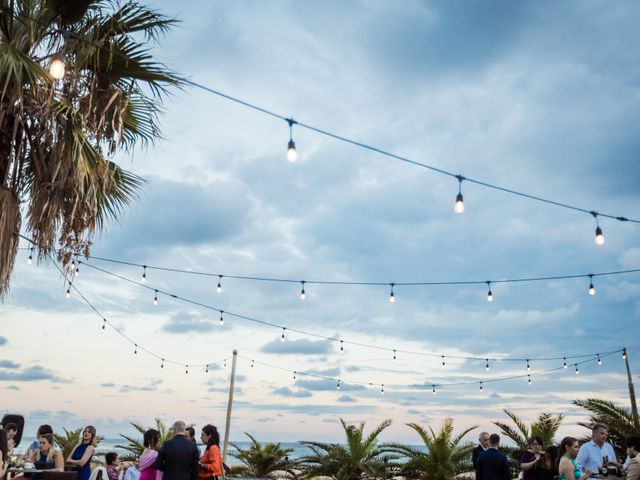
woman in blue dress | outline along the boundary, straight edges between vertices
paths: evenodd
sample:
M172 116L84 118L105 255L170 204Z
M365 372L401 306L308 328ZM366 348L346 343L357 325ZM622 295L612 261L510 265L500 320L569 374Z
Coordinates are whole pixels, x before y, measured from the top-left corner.
M78 472L75 480L88 480L91 473L91 461L97 441L96 440L96 430L94 426L88 426L83 429L81 442L75 447L67 459L67 463L75 470Z

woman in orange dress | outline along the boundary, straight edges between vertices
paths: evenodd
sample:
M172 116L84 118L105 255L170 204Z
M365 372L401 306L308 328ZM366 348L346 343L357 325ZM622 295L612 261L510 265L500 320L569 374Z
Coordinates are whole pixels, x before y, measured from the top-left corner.
M199 461L199 465L198 480L222 480L222 460L219 445L220 437L216 427L209 424L202 427L201 440L206 446L203 454Z

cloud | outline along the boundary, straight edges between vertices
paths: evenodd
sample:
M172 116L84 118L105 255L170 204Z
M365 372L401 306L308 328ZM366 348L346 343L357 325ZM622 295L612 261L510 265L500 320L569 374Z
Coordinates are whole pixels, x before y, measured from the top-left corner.
M313 391L330 391L337 390L337 381L326 379L312 380L300 379L295 382L295 386ZM364 386L355 384L341 383L339 388L344 391L358 391L367 390Z
M276 420L271 417L261 417L256 419L256 422L263 423L273 422Z
M7 341L6 337L0 336L0 346L2 346L8 343L8 339Z
M19 368L20 364L14 362L9 360L0 360L0 368L15 369Z
M336 399L339 402L349 402L351 403L359 401L355 398L349 395L342 395Z
M5 388L8 390L13 390L18 391L22 390L17 386L15 385L10 385Z
M298 340L290 340L283 342L276 339L262 346L261 352L273 354L297 354L318 355L330 353L332 350L330 342L326 341L315 341L303 338Z
M124 384L120 386L120 392L124 393L140 391L154 391L158 390L159 385L163 384L163 379L151 378L147 384L143 385L130 385Z
M17 372L0 372L0 380L8 381L27 382L47 380L56 383L68 383L71 381L58 376L51 371L40 366L32 366Z
M100 386L106 388L111 388L116 386L116 384L111 382L106 382L108 383L101 383Z
M310 397L314 394L306 390L292 390L286 386L282 387L273 390L273 394L282 396L287 397L296 397L303 398Z
M184 315L176 318L172 318L162 326L162 330L170 333L179 334L198 332L205 332L214 330L216 323L209 319L204 319L199 315Z

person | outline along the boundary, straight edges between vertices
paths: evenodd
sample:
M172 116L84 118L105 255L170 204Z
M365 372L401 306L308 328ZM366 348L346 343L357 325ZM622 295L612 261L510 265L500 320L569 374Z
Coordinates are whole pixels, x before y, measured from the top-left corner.
M474 448L472 452L472 462L474 470L476 473L476 477L478 476L477 469L477 463L479 455L484 451L489 448L489 436L490 436L488 432L481 432L479 435L479 445Z
M627 469L626 480L640 480L640 436L630 436L626 439L627 453L630 459Z
M125 472L123 476L123 480L139 480L141 473L136 466L137 465L130 465L125 471ZM156 476L154 479L155 480Z
M480 454L477 462L478 468L477 472L478 476L478 480L511 480L511 470L506 455L498 451L500 439L499 435L494 433L489 436L489 448Z
M154 465L158 455L158 451L160 440L160 434L158 430L154 429L150 429L144 432L143 438L144 450L139 459L139 463L140 475L139 480L162 480L162 471L156 469Z
M542 464L544 460L544 452L542 451L543 443L541 436L532 436L529 442L529 449L522 454L520 458L520 466L523 473L523 480L541 480L542 474Z
M580 448L576 458L576 462L584 473L587 468L593 472L598 472L601 467L614 466L620 468L624 467L621 463L617 462L614 450L611 444L607 442L608 432L608 427L602 424L595 423L592 428L592 435L591 440L583 444Z
M546 449L541 466L540 471L540 480L554 480L555 477L558 476L558 464L559 450L557 446L551 445Z
M14 438L17 434L18 430L18 426L14 423L8 423L3 427L7 434L9 452L11 452L15 447L15 443Z
M49 434L53 435L53 430L51 426L47 424L43 424L38 427L36 436L36 440L29 445L23 456L24 462L29 462L33 463L34 459L35 453L39 448L39 440L40 436L45 434Z
M212 479L217 480L222 477L223 472L222 462L222 458L219 446L220 437L217 428L209 423L202 428L201 436L201 440L206 446L203 454L199 461L198 479L203 480Z
M6 478L7 471L9 467L9 457L8 438L7 433L4 429L0 429L0 480Z
M592 470L588 468L582 471L575 460L580 448L577 439L570 437L565 437L560 444L560 454L562 455L559 461L558 472L559 470L560 480L585 480L593 474Z
M197 444L197 441L195 437L195 428L190 426L186 428L186 430L188 437L189 440Z
M63 471L64 469L64 460L61 452L54 447L54 438L52 434L44 434L39 437L39 447L34 454L34 460L33 462L36 469L41 470L48 470L53 469ZM35 480L42 480L42 473L35 473L32 478Z
M172 427L173 438L165 442L160 449L154 465L156 469L163 471L163 480L197 480L198 472L198 468L199 452L196 444L188 439L186 435L186 424L182 421L176 421Z
M105 454L105 460L107 475L108 479L103 480L118 480L120 472L122 468L120 461L116 452L109 452Z
M96 428L90 425L85 427L82 433L82 437L80 443L76 445L67 459L67 463L74 468L77 472L76 480L88 480L91 474L91 460L97 443L96 434Z

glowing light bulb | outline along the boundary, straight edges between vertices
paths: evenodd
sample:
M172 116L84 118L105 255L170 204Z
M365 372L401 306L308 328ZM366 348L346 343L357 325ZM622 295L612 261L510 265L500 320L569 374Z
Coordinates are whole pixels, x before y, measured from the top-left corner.
M222 326L224 325L223 311L220 312L219 325Z
M65 298L70 298L71 290L70 292L70 287L68 287L68 288L65 295L67 297Z
M456 201L454 207L454 212L458 214L460 214L464 212L465 206L464 208L463 195L459 192L456 197Z
M389 301L390 303L394 303L395 301L395 297L393 289L395 284L391 283L393 284L390 284L390 288L391 288L389 297Z
M493 295L491 290L488 290L487 296L487 300L488 302L492 302L493 300Z
M483 382L480 382L480 391L483 391Z
M566 360L566 357L564 357L563 360L563 368L567 369L568 367Z
M602 361L598 353L597 357L597 361L598 365L602 365Z
M598 225L595 231L595 241L596 245L600 246L604 245L605 241L605 238L602 230Z
M146 275L146 266L143 266L143 275L142 273L141 279L142 283L145 283L146 281L147 276Z
M156 307L158 304L158 298L157 294L158 292L159 291L155 290L155 294L153 302L153 303Z
M435 395L436 395L436 390L435 385L432 385L432 394Z
M340 340L340 353L344 353L344 349L343 342L344 341Z
M590 296L594 296L596 292L595 293L595 288L593 284L594 283L590 283L588 290L588 292Z
M219 280L217 284L217 293L221 293L222 291L222 287L221 283L222 275L219 275Z
M396 359L396 351L394 348L393 353L393 361L396 361L397 357Z
M79 275L79 267L76 267L74 274L75 277L78 277Z
M303 281L302 280L301 285L302 285L300 295L300 299L303 300L306 298L305 287L305 282Z
M623 348L622 358L626 360L627 359L627 355L626 348Z
M208 373L209 371L209 365L206 365L205 373Z
M28 256L27 263L28 265L32 265L33 259L32 253L30 253L29 258Z
M530 371L530 364L528 359L527 358L526 365L527 371Z
M339 390L340 390L340 380L338 380L337 383L336 389Z
M486 363L485 367L486 371L489 371L490 367L489 365L489 361L488 359L484 359L486 360Z
M298 157L296 149L295 143L292 139L288 142L287 155L287 160L291 163L293 163L297 161Z
M381 387L381 395L384 395L384 384L382 384Z
M286 328L283 327L281 337L281 342L285 342L285 332Z
M102 328L104 331L106 328L106 319L103 319L103 323Z
M163 370L164 366L164 359L161 359L161 367Z
M63 78L65 74L65 64L64 59L61 53L57 53L52 56L51 62L49 66L49 72L52 78L56 80L59 80Z
M578 375L579 375L579 370L577 365L576 363L575 370L575 374Z
M446 363L445 365L445 356L443 355L441 356L442 360L442 367L445 367Z

